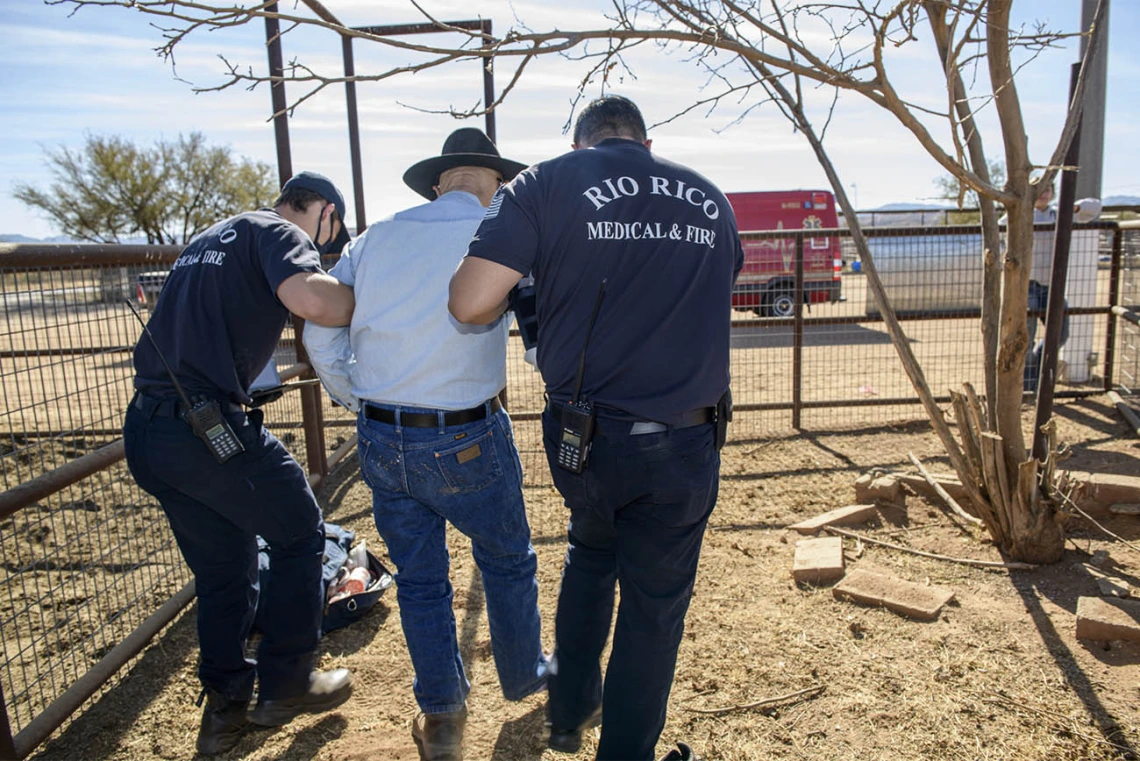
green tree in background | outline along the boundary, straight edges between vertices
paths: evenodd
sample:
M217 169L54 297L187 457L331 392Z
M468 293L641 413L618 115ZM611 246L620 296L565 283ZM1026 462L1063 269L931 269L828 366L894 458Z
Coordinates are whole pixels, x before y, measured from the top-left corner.
M203 134L195 132L171 142L159 140L150 148L140 147L123 137L89 135L82 149L74 151L64 147L44 152L54 180L46 190L18 183L13 195L25 204L46 214L64 233L81 240L99 243L117 243L134 236L144 236L150 244L183 244L214 223L230 215L270 204L279 190L272 170L267 164L233 156L230 148L208 145Z
M934 183L937 189L937 198L949 200L957 204L959 209L974 209L974 211L958 211L948 213L947 217L949 224L980 224L981 217L978 211L978 196L974 190L963 187L958 177L950 173L934 179ZM989 160L988 165L990 179L995 186L1003 186L1006 181L1005 164L999 160ZM1002 211L999 203L999 216Z

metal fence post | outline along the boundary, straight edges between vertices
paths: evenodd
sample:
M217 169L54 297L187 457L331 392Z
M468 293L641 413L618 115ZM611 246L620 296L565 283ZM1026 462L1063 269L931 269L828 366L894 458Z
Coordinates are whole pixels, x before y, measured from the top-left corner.
M305 385L300 391L301 397L302 421L305 439L307 466L309 474L323 477L328 474L328 464L326 451L325 432L321 398L322 390L319 384ZM302 341L304 320L294 314L293 319L295 348L298 363L303 363L308 367L302 375L302 379L312 379L317 377L309 362L309 358Z
M267 16L265 20L269 72L272 82L270 87L280 184L283 186L292 175L291 154L283 66L283 58L279 25L277 17ZM278 12L277 4L273 3L266 9L272 13Z
M803 374L802 369L804 281L804 259L805 233L801 232L795 239L796 252L795 256L794 311L793 336L793 388L792 427L797 430L801 428L802 397L802 386Z
M16 752L12 735L4 698L2 685L0 685L0 761L16 761L19 757Z
M1104 379L1104 388L1106 392L1113 389L1114 385L1113 378L1115 370L1115 350L1117 326L1117 316L1113 309L1119 305L1119 286L1122 263L1122 247L1123 230L1118 226L1113 231L1113 239L1110 269L1109 294L1109 311L1106 332Z
M493 67L493 57L487 57L483 62L484 105L487 110L485 117L486 134L492 142L496 142L496 131L495 114L491 107L495 98L495 93ZM493 48L492 31L492 20L483 18L480 23L480 30L485 36L482 43L483 48Z
M1048 455L1048 435L1043 428L1052 416L1056 379L1057 362L1060 346L1059 336L1066 309L1065 295L1073 220L1072 211L1075 200L1075 187L1077 171L1066 168L1062 172L1057 208L1061 210L1057 217L1056 229L1053 245L1053 261L1048 293L1043 344L1040 360L1032 454L1033 458L1043 463ZM1065 158L1066 167L1074 167L1080 159L1081 124L1079 116L1077 125ZM1071 72L1070 93L1075 92L1082 64L1073 64Z
M342 38L342 49L344 66L349 138L350 158L354 188L354 197L357 235L363 234L367 226L365 216L361 150L353 51L353 38L345 34Z

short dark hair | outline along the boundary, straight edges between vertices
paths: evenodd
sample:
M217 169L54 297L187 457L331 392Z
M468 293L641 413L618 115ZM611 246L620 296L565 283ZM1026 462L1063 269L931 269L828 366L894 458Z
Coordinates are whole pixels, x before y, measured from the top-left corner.
M322 206L331 202L318 193L303 187L287 187L281 193L273 205L277 206L288 205L295 211L302 213L306 212L313 202L320 202Z
M588 104L579 115L575 124L573 140L576 145L583 147L591 147L607 137L622 137L644 142L647 136L645 122L637 106L627 98L615 95L599 97Z

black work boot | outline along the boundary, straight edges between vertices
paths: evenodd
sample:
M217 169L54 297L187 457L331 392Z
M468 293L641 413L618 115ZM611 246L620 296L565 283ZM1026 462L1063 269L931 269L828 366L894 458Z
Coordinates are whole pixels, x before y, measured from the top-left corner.
M547 746L552 750L563 753L577 753L581 746L582 733L590 729L600 726L602 721L602 708L600 706L576 728L568 729L563 729L547 724L548 733Z
M677 742L678 748L670 751L661 761L701 761L685 743Z
M412 736L417 748L421 761L462 761L462 743L467 715L466 706L459 711L448 713L420 714L415 717L412 727Z
M300 695L288 698L276 699L259 699L257 705L249 715L249 721L260 726L269 727L283 726L300 714L319 714L333 709L344 703L351 696L353 688L353 675L348 669L341 668L325 672L315 671L311 674L308 689Z
M211 756L226 752L235 746L248 725L247 714L249 699L237 700L228 698L218 692L208 688L203 690L196 704L201 705L204 697L206 702L202 717L196 746L199 754Z

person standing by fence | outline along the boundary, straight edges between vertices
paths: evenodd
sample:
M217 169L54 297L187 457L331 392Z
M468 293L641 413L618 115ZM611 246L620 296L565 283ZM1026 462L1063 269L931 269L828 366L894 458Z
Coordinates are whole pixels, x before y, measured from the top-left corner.
M320 254L346 245L343 196L325 176L303 171L286 183L274 208L245 213L223 220L193 240L175 261L134 354L136 392L123 422L126 460L139 486L158 498L196 583L200 678L206 703L197 740L197 751L210 756L233 748L249 721L263 726L282 726L301 713L319 713L342 704L352 693L352 675L347 669L313 672L325 595L322 580L322 555L325 546L322 513L300 465L264 426L261 409L247 410L251 382L270 361L290 312L313 322L332 326L348 324L354 307L354 293L321 270ZM244 653L260 594L266 617L256 663L247 660ZM270 569L264 588L258 590L258 535L269 543ZM260 695L256 707L246 716L256 676Z
M543 415L544 443L554 482L570 511L568 542L556 619L556 647L550 670L548 714L550 749L576 753L583 729L602 723L597 761L652 759L661 733L705 528L717 497L720 457L729 410L729 342L732 288L744 258L733 213L724 195L702 175L651 154L643 118L632 101L612 95L590 103L575 122L573 152L528 168L497 194L451 283L449 309L460 322L480 324L500 319L511 290L524 274L533 273L537 316L537 361L550 401ZM612 654L603 680L600 663L614 608L615 581L621 590ZM691 758L684 746L669 758Z
M1037 229L1034 234L1027 307L1030 311L1045 310L1048 304L1049 285L1051 281L1058 211L1054 203L1054 184L1043 187L1034 205L1034 225L1050 225L1049 229ZM1029 316L1027 320L1028 345L1029 349L1025 359L1023 387L1025 391L1036 392L1041 371L1041 360L1045 339L1036 340L1038 316ZM1092 222L1100 215L1102 204L1098 198L1086 198L1075 202L1073 209L1073 221L1078 224ZM1058 349L1064 345L1069 336L1069 317L1066 312L1062 317ZM1044 327L1046 317L1043 313L1039 320ZM1004 216L999 223L1004 225L1007 220Z

